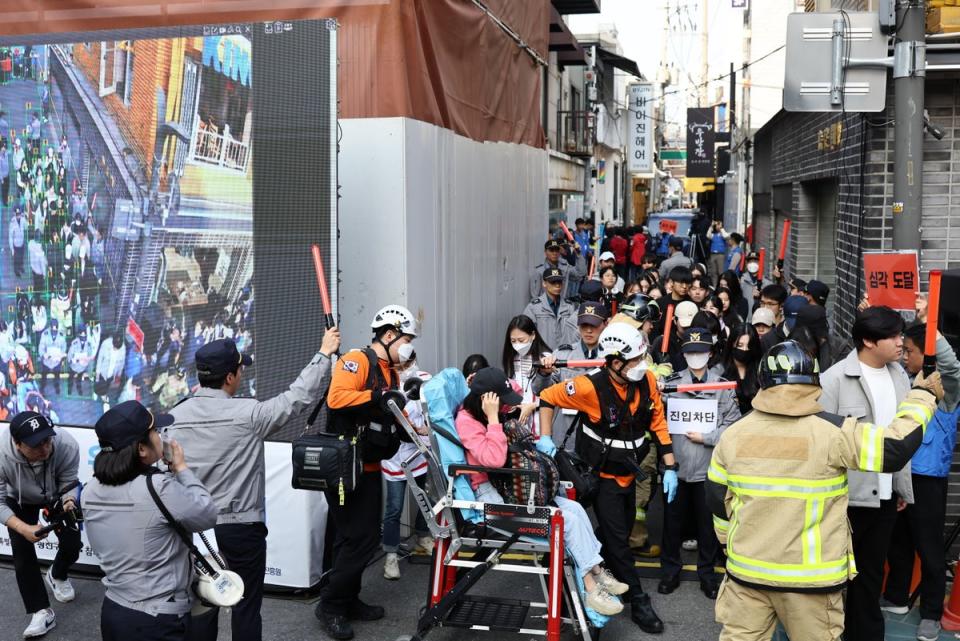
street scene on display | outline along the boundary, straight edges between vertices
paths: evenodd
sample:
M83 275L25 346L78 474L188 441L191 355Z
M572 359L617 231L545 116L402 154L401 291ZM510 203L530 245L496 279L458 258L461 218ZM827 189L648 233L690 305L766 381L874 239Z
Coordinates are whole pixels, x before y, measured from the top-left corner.
M221 0L39 0L0 8L0 638L139 641L623 639L678 641L941 641L960 637L960 458L956 451L960 401L960 253L960 6L949 0L385 0L373 3L297 0L258 5Z

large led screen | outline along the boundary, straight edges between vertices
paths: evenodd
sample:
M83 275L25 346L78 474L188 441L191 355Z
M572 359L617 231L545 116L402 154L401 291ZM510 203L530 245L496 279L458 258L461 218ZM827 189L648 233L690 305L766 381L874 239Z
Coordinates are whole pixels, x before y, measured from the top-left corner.
M336 175L335 22L298 21L68 34L0 40L0 409L0 420L26 409L36 410L63 424L91 426L109 405L135 398L156 411L168 410L198 386L193 354L207 341L233 337L241 351L254 357L254 366L245 370L241 395L266 398L286 388L319 345L321 318L310 268L310 243L322 245L328 274L336 274L335 193Z

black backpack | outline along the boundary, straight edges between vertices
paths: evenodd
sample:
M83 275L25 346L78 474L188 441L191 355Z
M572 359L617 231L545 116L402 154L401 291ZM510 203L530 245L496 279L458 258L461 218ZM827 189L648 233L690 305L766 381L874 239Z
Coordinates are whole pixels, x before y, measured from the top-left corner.
M554 459L536 450L536 438L529 428L515 419L510 419L503 424L503 430L508 440L508 453L505 467L536 471L536 477L504 474L495 474L490 476L491 483L497 490L507 504L526 505L532 501L533 505L542 506L549 504L559 494L560 484L559 472Z

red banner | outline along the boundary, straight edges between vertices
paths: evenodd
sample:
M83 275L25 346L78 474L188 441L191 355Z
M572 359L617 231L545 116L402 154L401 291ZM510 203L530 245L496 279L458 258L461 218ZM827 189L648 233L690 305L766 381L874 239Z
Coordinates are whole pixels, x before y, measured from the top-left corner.
M665 234L676 234L678 227L678 222L673 220L662 219L659 224L659 229L660 233Z
M897 310L911 311L915 309L916 295L920 286L917 254L912 252L902 253L865 253L863 258L864 262L864 281L871 306L884 305Z
M127 332L134 342L141 353L143 352L144 332L133 318L128 318L127 328Z

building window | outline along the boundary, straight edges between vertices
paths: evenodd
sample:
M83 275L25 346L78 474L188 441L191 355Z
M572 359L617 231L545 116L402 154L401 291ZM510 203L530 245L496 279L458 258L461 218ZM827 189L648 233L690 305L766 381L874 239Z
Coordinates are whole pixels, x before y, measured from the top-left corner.
M99 95L102 97L116 92L116 79L115 75L116 55L116 43L111 41L101 41L100 46Z
M134 54L133 41L128 41L116 42L115 80L116 93L120 96L124 105L130 107L133 90L133 76Z

